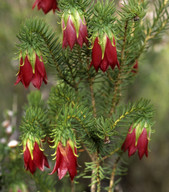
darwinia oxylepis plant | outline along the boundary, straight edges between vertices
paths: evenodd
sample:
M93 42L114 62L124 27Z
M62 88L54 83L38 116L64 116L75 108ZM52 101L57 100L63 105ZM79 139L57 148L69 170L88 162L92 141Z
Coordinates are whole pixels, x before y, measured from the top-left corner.
M112 192L115 186L115 175L123 173L123 168L117 168L122 162L125 150L128 150L128 156L134 155L137 150L140 160L144 155L148 158L148 145L152 131L153 117L153 108L149 101L145 99L141 99L133 103L125 104L123 99L125 95L125 89L132 81L138 73L138 64L141 68L141 62L140 57L144 52L151 45L151 41L167 28L169 21L168 10L167 12L168 1L162 0L156 2L155 6L160 8L156 10L153 18L149 21L146 15L148 5L146 0L136 0L122 1L119 6L112 1L107 0L103 1L83 0L36 0L33 5L33 10L37 5L38 10L42 9L45 14L54 11L53 17L58 17L60 21L60 25L62 33L62 38L56 33L51 31L50 27L42 19L28 19L22 26L18 35L19 42L18 47L20 65L15 85L21 82L27 89L31 84L39 90L44 82L48 87L48 82L46 70L48 67L54 70L56 77L56 83L52 87L47 101L42 101L41 97L39 92L31 92L28 98L28 104L25 108L25 114L22 119L20 127L21 131L21 142L23 145L23 149L25 169L34 174L37 168L44 172L44 167L49 168L49 154L53 149L55 165L50 161L50 166L53 170L47 170L52 180L52 174L57 174L60 181L68 172L72 183L71 187L74 191L74 187L81 184L77 182L73 183L74 180L78 181L86 178L90 179L90 191L102 191L102 180L106 179L107 183L106 190ZM88 162L85 162L85 168L82 170L80 163L84 155L88 155ZM46 145L49 145L51 149L44 151Z

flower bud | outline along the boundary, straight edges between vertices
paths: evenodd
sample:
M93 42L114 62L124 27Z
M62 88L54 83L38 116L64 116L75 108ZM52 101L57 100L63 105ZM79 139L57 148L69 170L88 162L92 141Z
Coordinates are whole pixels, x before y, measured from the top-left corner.
M18 141L16 140L12 140L8 143L8 147L13 148L17 146L18 145Z
M14 115L14 112L10 110L7 110L7 115L11 117Z
M1 144L5 144L7 142L6 138L1 138L0 141Z
M136 60L136 62L134 66L133 67L132 71L130 72L137 73L138 71L138 60Z
M2 126L5 128L6 128L10 125L10 121L8 120L6 120L2 122Z
M6 128L5 132L8 134L11 134L12 132L12 126L10 125Z

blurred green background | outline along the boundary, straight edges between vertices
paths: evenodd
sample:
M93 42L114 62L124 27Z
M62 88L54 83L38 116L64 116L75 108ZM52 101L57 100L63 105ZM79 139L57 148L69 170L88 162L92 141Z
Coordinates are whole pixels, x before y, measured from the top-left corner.
M169 34L164 34L160 43L155 41L147 53L139 59L139 70L136 78L133 84L129 86L126 97L126 101L136 100L143 97L151 100L156 109L155 118L154 132L151 136L151 141L149 147L149 158L144 158L140 161L136 154L128 160L129 166L129 170L127 175L123 177L121 183L120 182L121 191L126 192L169 192L169 125L168 121L169 117ZM17 55L15 55L15 48L17 41L16 34L18 33L20 24L28 17L43 17L43 19L52 24L54 30L61 30L56 27L57 20L56 16L51 12L45 16L41 11L37 11L36 7L32 12L31 8L34 1L32 0L0 0L0 113L0 121L4 121L4 113L6 109L10 109L17 108L17 116L16 120L18 125L22 111L22 107L26 99L26 95L29 90L25 90L21 84L14 86L18 65ZM47 96L48 92L43 85L41 91ZM53 80L53 77L49 77L49 86ZM0 136L3 131L4 130L0 130ZM29 88L33 90L33 87Z

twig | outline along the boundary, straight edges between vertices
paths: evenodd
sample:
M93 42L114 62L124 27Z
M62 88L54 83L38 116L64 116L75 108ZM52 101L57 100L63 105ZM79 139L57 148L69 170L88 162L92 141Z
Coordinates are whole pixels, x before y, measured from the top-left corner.
M83 147L88 154L92 161L93 161L97 160L95 158L95 154L93 154L91 155L85 145L82 143Z
M118 80L115 82L114 93L112 100L112 107L111 107L109 116L111 116L115 110L115 108L118 102L117 99L118 94L119 96L119 90L120 92L119 87L121 83L120 77L121 75L121 73L120 70L117 78Z
M95 192L96 190L96 183L94 182L95 180L95 176L94 178L95 172L94 168L92 171L91 184L92 184L91 187L91 192Z
M101 190L101 185L100 170L100 162L98 156L99 151L98 153L97 151L97 154L93 157L95 157L93 160L95 159L96 165L96 170L94 169L92 170L91 185L92 183L91 188L91 192L95 192L96 190L96 183L97 183L97 192L100 192ZM96 180L98 182L95 183L95 171L97 171Z
M125 29L123 42L123 46L121 52L121 60L120 67L123 63L123 61L125 48L127 36L127 35L128 21L128 19L125 24Z
M119 98L117 101L117 96L120 95L120 86L122 81L121 78L121 74L123 69L122 65L123 67L124 59L124 54L126 42L127 36L128 20L127 20L125 24L125 29L123 41L123 46L121 52L120 67L119 72L117 77L117 81L115 82L114 93L112 100L112 107L111 107L109 116L111 116L113 113L118 102L119 102Z
M95 177L95 169L92 170L91 179L91 192L96 192L96 188ZM91 158L93 162L96 161L96 155L92 155L94 156Z
M103 161L108 158L114 154L121 149L119 148L117 148L108 155L103 157L100 161Z
M72 68L69 62L67 62L69 70L71 74L74 86L72 87L75 88L75 91L79 90L78 89L78 83L76 83L75 78L75 76L73 74Z
M96 107L94 94L93 85L93 79L91 79L89 80L90 88L91 95L93 110L93 114L95 118L96 116Z
M91 192L95 192L96 190L96 183L94 182L95 180L95 169L92 170L91 179ZM85 149L89 156L93 162L96 161L96 154L90 154L88 150L84 144L82 144L84 149Z
M101 190L101 184L100 171L100 167L99 154L99 149L97 152L97 192L100 192Z
M75 192L75 186L74 181L71 181L71 192Z
M97 192L100 192L101 190L101 185L100 172L99 173L100 169L100 165L98 160L97 165Z
M113 168L111 176L109 185L109 189L108 192L112 192L112 191L114 184L114 179L117 166L121 156L119 156L116 160L113 166Z

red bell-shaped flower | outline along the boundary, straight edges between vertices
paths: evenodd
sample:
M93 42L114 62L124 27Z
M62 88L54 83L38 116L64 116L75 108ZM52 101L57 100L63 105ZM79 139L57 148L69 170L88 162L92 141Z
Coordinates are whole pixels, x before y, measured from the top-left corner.
M66 174L68 170L70 177L72 181L77 173L77 169L76 171L77 165L77 150L75 146L74 146L72 150L72 147L69 142L70 141L67 141L67 145L64 147L60 141L57 147L56 158L56 162L53 171L50 173L52 174L56 172L57 171L59 179L61 180Z
M146 157L148 157L148 137L147 130L148 129L144 128L140 131L138 127L137 127L133 129L132 130L132 126L131 126L128 133L126 138L122 146L122 150L124 151L128 150L128 155L129 157L135 153L136 151L137 150L138 150L138 154L140 159L142 159L142 158L145 153Z
M98 71L99 67L104 73L108 68L110 65L113 70L117 64L118 68L119 68L119 65L117 57L117 53L115 44L115 40L113 36L113 42L109 39L107 35L105 35L103 39L101 39L97 37L94 40L94 44L92 50L92 57L91 66L93 65L96 71Z
M36 8L34 7L37 6L39 11L41 8L46 15L50 10L54 9L53 10L54 13L57 8L59 11L57 4L57 0L36 0L33 5L32 8L32 9Z
M41 60L40 60L38 56L36 55L35 61L36 62L31 65L31 63L28 56L27 54L23 63L23 59L21 56L20 63L20 70L18 74L17 79L15 83L15 85L19 83L21 81L25 88L29 88L28 87L31 81L35 88L41 89L40 88L42 83L43 80L46 85L47 83L47 78L46 71L44 65L45 64L41 61L42 60L42 58L41 56Z
M36 170L36 168L38 168L42 171L44 170L44 166L48 167L49 168L50 168L48 162L47 158L46 157L40 149L38 144L36 143L38 142L35 142L33 148L33 152L29 144L29 141L28 143L27 141L26 146L24 150L24 161L25 169L30 171L33 174Z
M71 49L72 49L75 43L79 44L82 48L83 43L86 43L86 45L88 41L87 40L88 33L87 32L87 28L84 16L81 16L78 11L73 11L76 13L72 14L68 14L64 13L62 17L62 24L63 40L62 47L65 48L69 45Z

